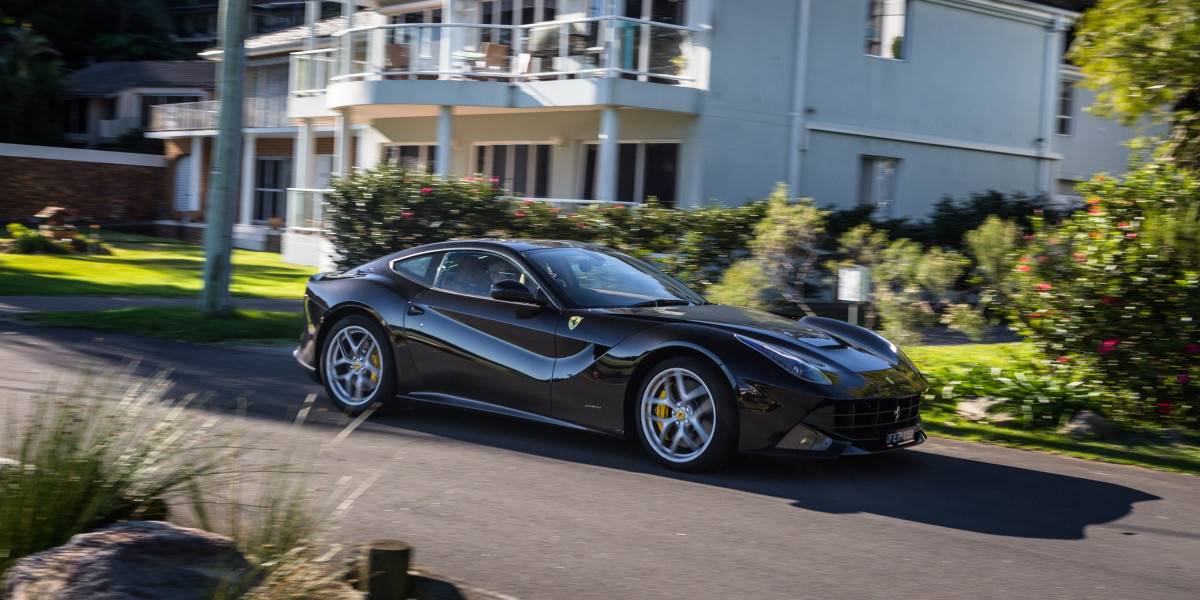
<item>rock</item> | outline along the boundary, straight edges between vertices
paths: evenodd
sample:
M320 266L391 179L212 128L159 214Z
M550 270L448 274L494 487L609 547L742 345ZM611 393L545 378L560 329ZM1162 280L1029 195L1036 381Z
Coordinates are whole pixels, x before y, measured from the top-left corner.
M1112 435L1114 429L1104 418L1090 410L1083 410L1075 415L1068 423L1059 429L1059 433L1078 438L1105 439Z
M117 523L101 530L75 536L65 545L20 559L4 573L2 597L11 600L127 600L149 598L168 600L199 600L212 597L215 590L240 591L257 583L258 576L229 537L157 521Z
M956 405L956 413L961 416L973 422L984 422L1003 427L1012 426L1016 423L1016 418L1009 412L991 412L992 407L1002 404L1005 400L985 397L960 400Z

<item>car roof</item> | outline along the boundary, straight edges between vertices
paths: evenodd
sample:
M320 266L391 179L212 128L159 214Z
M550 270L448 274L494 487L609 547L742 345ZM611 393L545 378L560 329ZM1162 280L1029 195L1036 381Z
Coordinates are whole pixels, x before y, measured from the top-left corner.
M523 253L527 251L545 248L599 248L594 244L583 242L560 240L530 239L481 238L483 239L471 239L455 240L433 243L411 248L405 251L426 251L448 247L502 247L518 253Z

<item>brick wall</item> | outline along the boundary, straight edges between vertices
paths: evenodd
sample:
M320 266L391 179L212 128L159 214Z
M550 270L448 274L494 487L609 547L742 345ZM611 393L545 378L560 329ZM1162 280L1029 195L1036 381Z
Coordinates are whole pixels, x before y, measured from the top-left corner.
M26 220L46 206L61 206L70 208L75 217L93 221L108 222L148 221L161 217L170 207L168 169L161 167L0 155L0 222Z

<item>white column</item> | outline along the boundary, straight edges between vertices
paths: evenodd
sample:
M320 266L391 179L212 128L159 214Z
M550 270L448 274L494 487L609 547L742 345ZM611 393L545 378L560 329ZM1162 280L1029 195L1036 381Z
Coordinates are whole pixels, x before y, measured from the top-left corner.
M798 197L801 191L802 154L806 137L806 76L808 68L808 55L810 0L801 0L797 8L796 38L795 45L793 76L792 105L789 113L790 123L790 130L788 151L789 156L786 179L791 197Z
M619 150L619 118L616 107L606 106L602 108L599 136L599 145L597 159L596 193L595 198L600 201L626 200L616 198L619 170L618 154Z
M356 34L346 34L341 37L341 50L339 75L349 75L351 71L353 40ZM345 18L346 29L350 29L354 27L354 21L355 3L351 0L343 0L342 5L342 13Z
M321 4L321 0L306 0L305 13L305 22L309 30L309 34L305 41L304 49L308 51L316 49L316 42L317 36L315 24L320 20Z
M315 160L313 142L313 127L311 118L303 118L298 128L293 151L293 188L312 188L315 166Z
M245 133L243 137L242 169L238 224L250 224L253 220L256 156L255 152L256 134Z
M444 178L449 176L452 156L453 116L451 106L443 105L439 107L437 126L436 173L436 175Z
M352 133L349 120L344 111L338 111L335 121L334 138L334 156L333 175L341 177L347 176L352 173L351 155Z
M191 149L190 153L192 157L190 168L189 178L191 187L190 194L190 202L188 206L188 210L201 210L201 187L203 176L202 164L204 159L204 138L200 136L191 136Z

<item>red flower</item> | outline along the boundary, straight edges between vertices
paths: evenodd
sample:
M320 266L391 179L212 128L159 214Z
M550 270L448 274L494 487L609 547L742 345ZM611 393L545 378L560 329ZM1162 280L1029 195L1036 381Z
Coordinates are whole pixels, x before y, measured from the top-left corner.
M1119 345L1121 340L1113 338L1105 341L1101 343L1097 350L1102 354L1107 354L1113 352L1118 345Z
M526 213L518 212L514 215L518 218L523 218L527 215L524 214Z
M551 208L550 211L552 213L556 213L560 212L560 209L558 208Z
M581 221L576 223L578 227L583 227L585 226L585 222Z
M499 182L499 178L496 178L494 177L490 179L490 182L494 183Z
M1039 260L1044 263L1050 261L1050 258L1047 256L1042 256L1038 258L1040 259Z
M1189 354L1194 354L1200 352L1200 344L1194 343L1189 343L1184 346L1184 351Z
M426 193L427 194L432 192L433 191L432 188L422 188L422 193Z
M1096 204L1100 203L1101 199L1098 197L1089 197L1086 202L1089 204Z
M1018 270L1022 272L1028 272L1030 271L1030 267L1026 265L1022 265L1018 267Z
M1040 291L1044 291L1048 290L1052 288L1052 285L1048 283L1043 283L1036 286L1036 289Z
M1126 237L1131 239L1139 237L1138 236L1138 234L1134 232L1126 233Z
M1023 236L1024 241L1025 240L1030 240L1034 239L1034 236L1032 235L1027 235Z
M614 208L621 209L625 208L625 206L621 204L618 204L614 206L616 207Z
M1124 223L1119 223L1118 226L1120 228L1127 228L1129 227L1129 223L1126 223L1122 222Z
M1039 313L1031 313L1029 316L1032 318L1042 318L1042 315Z
M1088 214L1093 215L1099 215L1103 214L1103 212L1097 209L1093 209L1088 211Z
M404 218L411 218L414 216L412 212L404 212L400 215Z
M533 200L528 199L524 200L524 204L532 204L536 201Z
M1106 179L1106 177L1102 175L1097 175L1095 178L1096 181L1105 181Z
M1100 299L1104 304L1108 305L1112 305L1114 302L1112 297L1111 296L1103 295Z
M1190 381L1190 377L1186 374L1179 374L1176 378L1176 382L1181 384L1186 383Z
M1066 363L1070 361L1069 357L1065 356L1060 356L1055 360L1060 363Z

